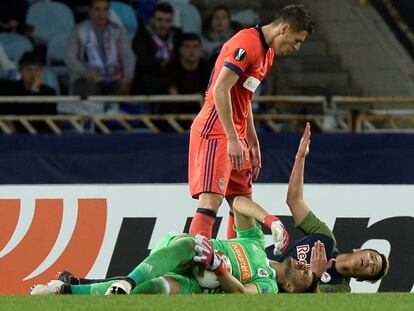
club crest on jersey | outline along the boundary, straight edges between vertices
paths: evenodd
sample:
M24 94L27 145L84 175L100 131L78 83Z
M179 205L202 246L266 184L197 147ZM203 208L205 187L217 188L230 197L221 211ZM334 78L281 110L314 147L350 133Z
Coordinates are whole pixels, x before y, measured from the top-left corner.
M235 60L239 61L243 61L246 57L247 56L247 52L244 49L240 48L238 49L234 52L234 56Z
M321 280L323 283L327 283L331 281L332 278L329 273L325 272L324 272L321 278Z
M259 277L269 277L269 276L266 270L262 268L260 268L259 267L258 272Z

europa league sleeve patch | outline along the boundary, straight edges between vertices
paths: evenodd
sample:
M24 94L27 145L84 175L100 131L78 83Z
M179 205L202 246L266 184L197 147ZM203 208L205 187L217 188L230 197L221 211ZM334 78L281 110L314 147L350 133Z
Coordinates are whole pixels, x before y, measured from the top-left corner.
M245 50L241 48L240 48L236 50L235 49L234 55L233 55L235 59L235 60L239 61L243 61L246 58L247 54L246 50Z

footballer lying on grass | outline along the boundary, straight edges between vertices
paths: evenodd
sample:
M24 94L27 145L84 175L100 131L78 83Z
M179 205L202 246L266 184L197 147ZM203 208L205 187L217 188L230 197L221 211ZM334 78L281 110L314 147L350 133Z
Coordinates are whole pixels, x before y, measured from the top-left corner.
M309 265L311 258L311 250L316 241L321 241L324 245L328 263L325 268L319 271L313 270L319 278L319 288L321 292L350 292L351 289L349 285L351 276L358 281L366 281L375 283L386 275L389 267L389 263L386 256L373 249L356 249L351 253L340 253L337 247L336 241L333 232L327 227L325 223L318 219L312 212L304 199L304 176L305 162L306 158L309 153L311 131L309 122L307 123L297 151L293 167L290 176L286 201L296 225L306 236L290 242L285 251L281 254L276 253L273 245L266 248L267 257L271 260L281 262L288 257L299 259ZM247 215L259 219L264 219L268 215L261 209L255 209L255 203L246 204L243 212Z
M71 282L67 283L60 280L54 280L45 285L35 285L31 291L31 295L78 294L82 295L113 294L181 294L211 292L200 286L197 280L200 271L195 267L206 268L215 274L221 292L230 293L246 293L257 294L276 293L280 290L286 292L314 292L317 287L317 279L311 269L303 263L290 258L280 263L275 261L269 261L266 257L264 245L264 234L253 218L245 216L238 212L239 203L236 198L235 206L235 225L238 235L236 239L228 240L210 240L200 235L193 236L185 233L169 233L162 238L152 250L149 256L136 267L128 276L97 283L76 285L70 283L79 280L73 277L65 278ZM312 262L314 269L320 269L326 265L326 259L325 252L321 243L317 243L314 247ZM275 243L280 243L282 226L279 231L274 231Z

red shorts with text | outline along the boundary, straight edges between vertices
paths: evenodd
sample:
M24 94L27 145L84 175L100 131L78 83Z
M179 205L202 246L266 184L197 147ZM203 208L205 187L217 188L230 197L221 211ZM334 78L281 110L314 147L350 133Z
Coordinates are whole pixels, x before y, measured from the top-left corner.
M191 197L198 198L201 193L210 192L221 194L224 196L248 194L252 193L252 170L249 155L248 143L244 140L240 140L243 146L247 157L244 162L244 169L240 171L233 170L227 152L227 138L211 138L207 139L203 138L197 133L191 133L190 137L189 158L189 182Z

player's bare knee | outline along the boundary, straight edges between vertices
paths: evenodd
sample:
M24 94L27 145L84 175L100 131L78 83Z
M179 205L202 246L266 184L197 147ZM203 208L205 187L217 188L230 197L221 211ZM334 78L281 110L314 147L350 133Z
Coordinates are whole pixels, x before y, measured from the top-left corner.
M181 291L180 287L180 283L174 278L169 276L164 276L159 278L165 283L163 284L164 288L169 292L166 292L166 294L179 294Z
M200 195L199 202L199 207L211 210L217 213L221 204L222 204L224 198L222 195L211 193L202 193L204 194Z
M239 211L240 207L248 200L246 197L241 196L237 196L233 198L233 202L232 207L233 207L233 211Z

